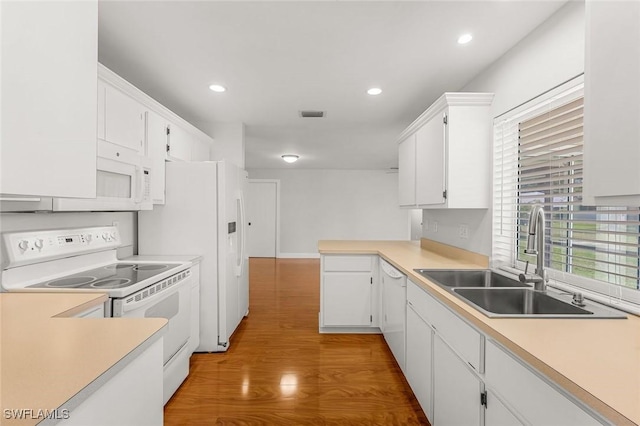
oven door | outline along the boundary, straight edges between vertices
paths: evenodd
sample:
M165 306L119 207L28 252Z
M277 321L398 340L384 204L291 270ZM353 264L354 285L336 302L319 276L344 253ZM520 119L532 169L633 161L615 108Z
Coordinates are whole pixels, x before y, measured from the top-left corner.
M177 283L138 302L123 304L121 299L114 300L114 310L113 315L125 318L166 318L169 322L163 336L164 340L163 361L165 365L188 341L190 336L191 310L191 283L192 279L190 276ZM142 291L151 291L157 285L155 284Z

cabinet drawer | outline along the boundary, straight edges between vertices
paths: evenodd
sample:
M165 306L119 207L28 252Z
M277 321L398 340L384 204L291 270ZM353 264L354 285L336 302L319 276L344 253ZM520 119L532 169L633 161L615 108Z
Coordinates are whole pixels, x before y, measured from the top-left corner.
M478 372L482 372L481 367L481 362L482 338L481 334L465 322L443 305L415 284L411 282L407 289L407 298L418 314L424 318L442 337L449 345L455 349L462 358Z
M367 256L354 255L350 256L323 256L323 270L327 272L337 271L342 272L368 272L372 271L372 266L373 260L372 256Z
M428 304L427 300L430 296L427 295L425 291L416 284L410 280L409 280L407 284L407 302L413 307L414 311L426 321L429 319L428 312Z
M485 384L493 389L524 418L533 424L580 425L599 425L597 421L581 408L535 374L492 341L488 340L486 345L485 368Z

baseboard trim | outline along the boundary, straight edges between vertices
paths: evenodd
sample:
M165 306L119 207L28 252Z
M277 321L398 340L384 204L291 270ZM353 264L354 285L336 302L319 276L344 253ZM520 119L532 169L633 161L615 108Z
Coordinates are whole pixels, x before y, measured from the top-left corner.
M280 258L320 258L320 254L318 253L279 253L277 257Z
M342 327L335 326L331 326L325 327L319 326L319 334L382 334L380 328L376 327L359 327L355 326L353 327L349 327L341 326Z

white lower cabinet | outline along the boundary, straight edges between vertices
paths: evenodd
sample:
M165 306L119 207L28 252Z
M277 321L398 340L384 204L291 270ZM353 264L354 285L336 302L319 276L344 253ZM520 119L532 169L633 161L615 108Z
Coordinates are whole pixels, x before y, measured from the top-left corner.
M371 277L369 274L347 273L337 273L325 277L323 288L323 326L370 326L372 321L371 314Z
M597 425L601 423L533 372L519 360L489 339L486 345L485 370L485 380L487 387L493 389L500 394L506 403L527 422L534 425L547 425L580 426ZM487 426L491 424L487 422Z
M608 424L604 419L594 417L584 406L568 397L522 361L482 333L418 285L408 280L407 289L406 357L406 378L423 410L433 426L459 425L464 426L560 425L564 426Z
M378 299L374 290L377 286L377 256L361 255L340 256L334 255L323 255L321 259L322 269L321 282L320 331L343 331L347 329L354 332L369 332L378 331L377 310Z
M137 425L160 426L163 422L163 339L161 338L152 344L114 376L96 390L85 400L69 412L67 418L57 424L64 426L80 426L93 425L110 426Z
M418 315L410 303L407 306L406 337L406 361L405 372L406 378L413 391L415 396L426 415L429 419L433 420L433 402L432 397L433 393L432 384L433 366L432 362L433 342L433 331L423 318Z
M482 392L482 382L463 360L461 360L443 340L440 336L436 334L433 341L433 360L434 370L433 375L434 389L433 422L435 426L443 426L447 425L458 426L464 426L481 425L482 407L480 403L480 396Z
M487 400L485 414L485 425L490 426L517 426L524 425L512 412L508 410L501 400L497 398L493 392L487 390Z

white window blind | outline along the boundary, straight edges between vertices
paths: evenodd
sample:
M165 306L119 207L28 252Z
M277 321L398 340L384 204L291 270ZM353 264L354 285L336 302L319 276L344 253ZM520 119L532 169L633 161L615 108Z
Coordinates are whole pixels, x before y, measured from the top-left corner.
M521 269L525 261L535 262L535 257L523 254L526 243L529 212L533 205L541 204L546 212L547 226L545 237L546 264L553 278L605 294L615 293L618 297L637 303L640 298L639 286L640 266L640 207L585 207L582 193L583 111L583 84L574 82L541 98L534 100L494 122L494 194L492 267L509 266Z

